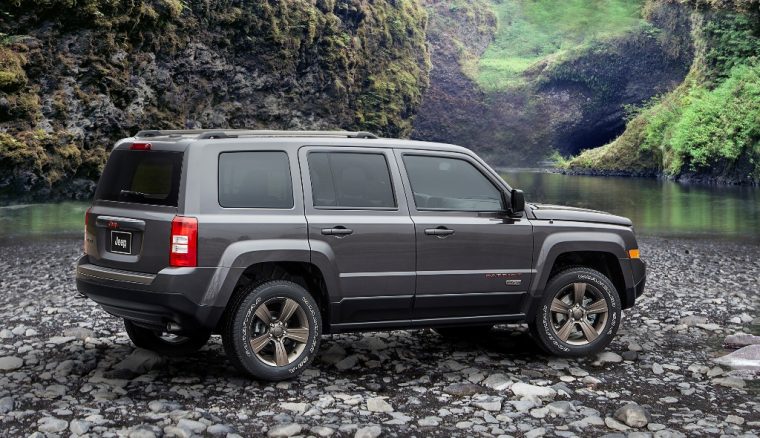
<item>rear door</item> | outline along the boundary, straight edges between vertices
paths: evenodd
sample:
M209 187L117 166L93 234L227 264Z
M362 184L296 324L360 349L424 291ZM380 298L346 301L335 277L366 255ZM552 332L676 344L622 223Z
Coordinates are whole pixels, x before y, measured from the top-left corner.
M398 159L405 169L403 173L405 184L409 189L411 215L415 225L417 248L417 280L413 316L415 320L470 317L500 317L519 314L531 280L532 244L532 226L526 218L509 218L505 216L506 189L488 169L470 156L458 153L415 151L398 151Z
M304 147L298 153L304 181L305 210L308 224L309 240L313 257L325 257L338 271L340 291L331 291L334 323L348 327L357 323L409 322L415 284L414 267L415 261L414 226L409 216L397 165L391 149L340 147Z
M155 148L146 150L116 149L111 154L98 184L93 205L87 216L85 251L91 263L102 266L138 272L155 273L169 265L169 243L172 220L177 213L184 157L184 152L175 150L159 150Z

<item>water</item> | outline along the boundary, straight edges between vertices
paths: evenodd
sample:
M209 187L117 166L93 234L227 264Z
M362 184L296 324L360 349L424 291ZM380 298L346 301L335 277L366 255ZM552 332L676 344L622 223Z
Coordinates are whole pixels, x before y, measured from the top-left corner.
M578 176L547 173L535 170L508 170L502 170L502 175L513 187L525 190L527 201L562 204L607 211L632 218L638 234L677 237L700 237L760 241L760 188L746 187L690 186L655 179ZM82 234L84 212L89 204L82 202L61 202L0 207L0 238L67 236L78 236Z
M538 202L569 205L606 211L631 218L638 234L677 237L703 237L760 241L760 187L686 185L650 178L602 177L567 175L548 173L538 170L508 170L502 170L502 176L512 187L524 190L527 202Z

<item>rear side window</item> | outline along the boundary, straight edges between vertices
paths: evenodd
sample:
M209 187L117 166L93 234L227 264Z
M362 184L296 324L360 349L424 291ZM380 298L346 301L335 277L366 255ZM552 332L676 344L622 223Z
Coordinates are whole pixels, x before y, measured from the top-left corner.
M388 165L384 155L375 153L325 152L313 152L308 155L308 162L311 180L314 207L329 208L395 208L396 204Z
M99 182L95 196L96 200L102 200L157 205L176 207L178 198L183 156L183 152L159 151L141 151L117 150L112 152Z
M415 204L418 210L480 211L482 212L503 210L503 205L501 191L470 162L460 159L435 156L405 155L403 159L414 196Z
M233 208L261 208L288 209L294 207L292 182L289 161L287 153L280 151L254 151L250 152L230 152L219 154L219 180L218 191L219 203L222 207Z

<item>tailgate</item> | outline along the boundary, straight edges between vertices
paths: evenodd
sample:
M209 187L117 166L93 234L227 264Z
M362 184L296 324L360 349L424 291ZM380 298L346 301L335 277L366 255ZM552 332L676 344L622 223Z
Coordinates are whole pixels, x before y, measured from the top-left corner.
M171 151L116 150L111 154L96 191L94 203L86 218L85 252L92 264L135 272L156 273L169 265L171 224L178 210L177 206L182 168L183 153Z

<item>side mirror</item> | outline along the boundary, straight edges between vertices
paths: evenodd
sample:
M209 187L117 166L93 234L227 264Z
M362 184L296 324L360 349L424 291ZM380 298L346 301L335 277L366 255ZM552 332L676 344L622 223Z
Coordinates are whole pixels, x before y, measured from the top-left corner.
M524 194L522 190L512 189L510 199L510 214L515 215L519 214L523 212L525 208L525 203Z

